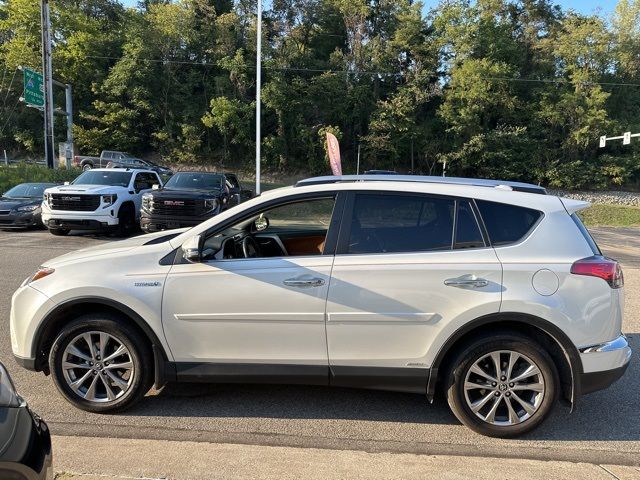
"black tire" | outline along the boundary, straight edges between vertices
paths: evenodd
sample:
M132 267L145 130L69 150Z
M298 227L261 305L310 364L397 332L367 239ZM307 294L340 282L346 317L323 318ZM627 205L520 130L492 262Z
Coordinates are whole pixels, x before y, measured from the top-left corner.
M106 313L97 313L84 315L67 324L54 341L49 356L49 367L55 385L64 398L76 407L89 412L102 413L122 411L136 404L149 390L153 382L154 375L153 371L154 365L152 353L146 338L119 317ZM113 400L89 401L73 390L64 375L62 364L65 356L64 352L71 342L80 335L89 332L103 332L117 339L122 345L128 349L133 367L133 372L130 377L130 383L127 389L123 391L119 397ZM106 392L103 385L102 390Z
M476 432L486 436L508 438L522 435L538 427L549 415L558 398L559 386L559 377L555 364L547 351L530 338L516 333L504 332L478 338L463 348L451 364L447 374L447 401L454 415L465 425ZM527 392L510 390L511 383L502 383L502 377L497 379L499 384L494 386L493 382L487 382L487 390L478 389L469 391L469 395L474 394L480 400L491 394L496 395L495 390L504 397L497 395L499 405L496 410L502 417L496 414L495 421L504 418L505 424L497 425L484 420L474 413L468 403L464 385L467 374L473 365L489 354L498 351L509 351L526 356L520 360L524 368L528 359L537 367L544 382L544 390L540 401L537 393L532 392L536 399L534 403L538 402L536 411L519 423L507 424L509 412L506 403L511 400L511 406L515 405L514 410L518 410L518 419L526 413L523 405L518 403L512 395L517 394L524 396ZM504 366L509 354L504 352L500 358L500 363ZM491 410L491 406L495 404L496 399L490 399L485 408ZM490 418L485 409L477 414ZM473 383L480 382L479 377L474 378ZM510 397L506 398L508 392ZM503 386L506 391L502 391Z
M66 229L54 228L49 229L49 231L52 234L56 236L67 236L70 232L70 230Z
M124 237L135 231L136 227L136 221L135 208L133 204L129 203L124 203L120 208L118 215L118 225L116 228L116 235L119 236Z
M90 163L84 163L86 164L82 165L82 170L85 171L91 170L93 167L94 166Z

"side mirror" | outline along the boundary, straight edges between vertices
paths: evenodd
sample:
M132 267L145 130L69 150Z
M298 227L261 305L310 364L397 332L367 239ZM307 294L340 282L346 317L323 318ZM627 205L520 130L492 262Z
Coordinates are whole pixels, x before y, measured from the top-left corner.
M265 214L261 214L254 222L254 229L256 232L260 232L266 230L269 226L269 222L268 218L263 215Z
M199 263L201 260L200 246L201 242L201 238L200 234L190 238L185 241L182 246L182 254L184 259L191 263Z
M70 185L70 182L69 181L65 181L64 184L65 185Z
M153 190L158 190L160 189L160 185L158 184L153 184L152 187Z

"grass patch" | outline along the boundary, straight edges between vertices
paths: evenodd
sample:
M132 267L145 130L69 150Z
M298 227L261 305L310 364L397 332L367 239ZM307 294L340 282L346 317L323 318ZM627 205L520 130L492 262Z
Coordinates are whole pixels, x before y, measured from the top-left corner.
M587 227L607 226L622 227L640 226L640 208L628 206L603 204L596 204L585 210L578 213Z
M23 163L18 165L6 166L0 166L0 192L5 192L14 186L23 183L36 183L40 182L47 183L61 183L74 180L80 173L82 173L80 169L49 169L43 166L37 165L28 165Z

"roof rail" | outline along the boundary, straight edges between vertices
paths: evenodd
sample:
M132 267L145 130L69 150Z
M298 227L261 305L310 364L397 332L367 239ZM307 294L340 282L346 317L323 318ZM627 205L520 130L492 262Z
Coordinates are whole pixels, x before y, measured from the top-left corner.
M546 189L540 186L527 183L499 180L453 177L424 176L410 175L344 175L342 176L326 176L309 178L296 182L295 187L336 183L359 182L397 182L422 183L447 184L498 188L515 191L539 194L547 194Z

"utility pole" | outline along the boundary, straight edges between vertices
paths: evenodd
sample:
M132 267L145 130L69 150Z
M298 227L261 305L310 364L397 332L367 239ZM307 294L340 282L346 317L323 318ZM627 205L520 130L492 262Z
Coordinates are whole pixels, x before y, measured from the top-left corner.
M45 159L48 168L54 168L54 125L53 102L52 62L51 53L50 11L49 6L49 0L41 0L41 22L42 56L44 84L44 123L45 145Z
M261 191L260 187L261 173L261 67L262 31L262 0L257 0L257 42L256 65L256 140L256 183L255 194L260 195Z
M600 137L599 146L601 148L605 148L607 141L618 140L623 140L623 145L629 145L631 142L631 138L640 137L640 133L633 134L630 132L625 132L624 135L611 137L603 136Z

